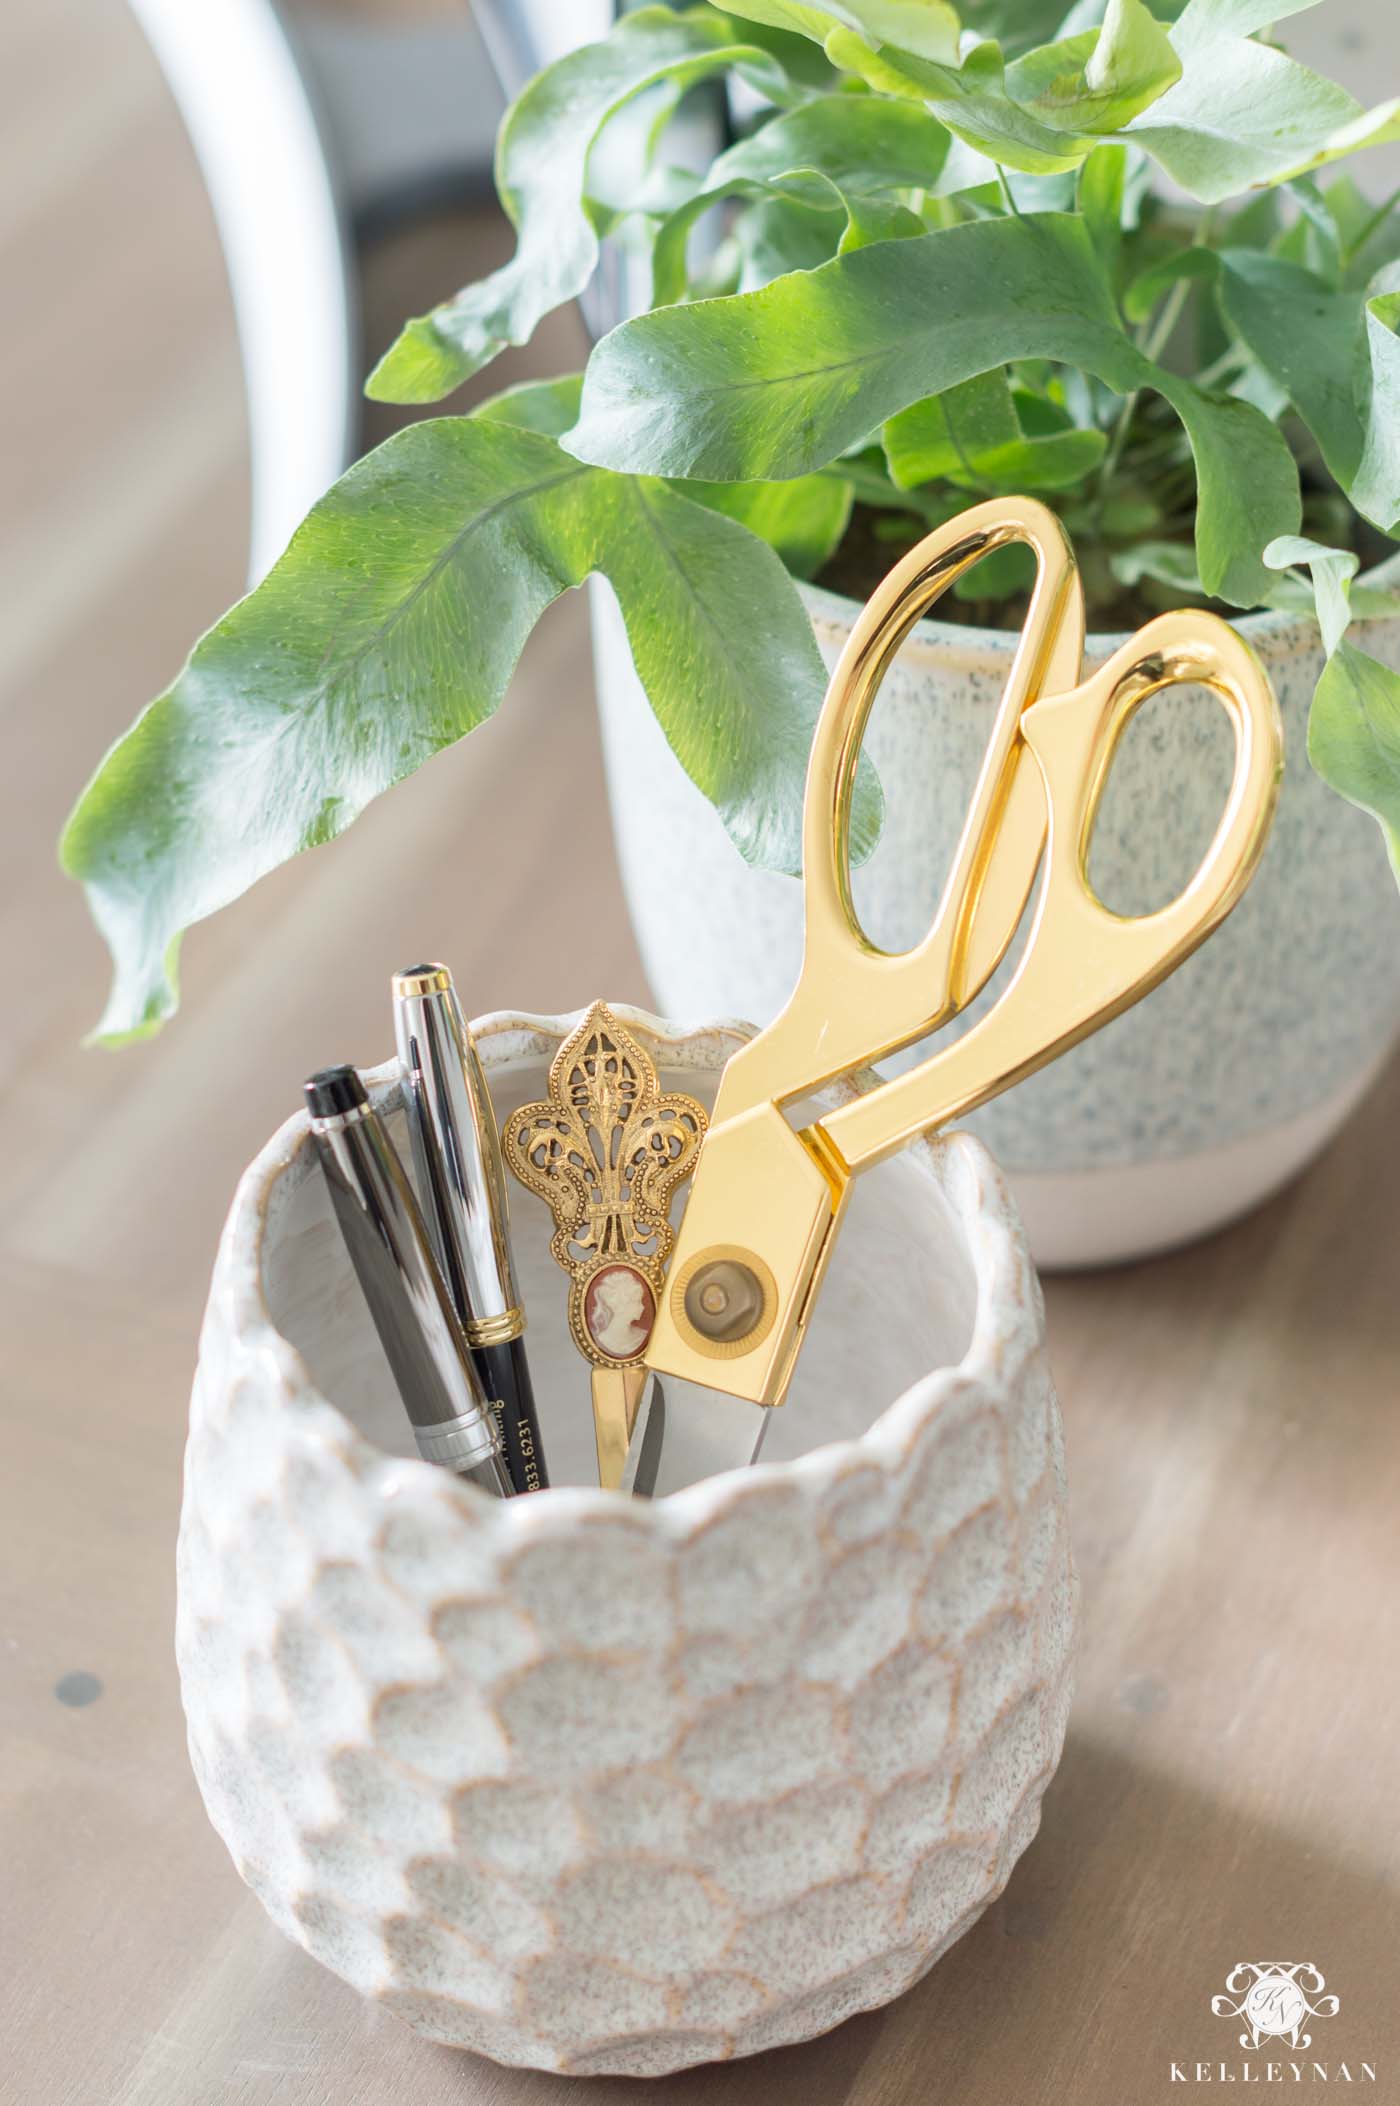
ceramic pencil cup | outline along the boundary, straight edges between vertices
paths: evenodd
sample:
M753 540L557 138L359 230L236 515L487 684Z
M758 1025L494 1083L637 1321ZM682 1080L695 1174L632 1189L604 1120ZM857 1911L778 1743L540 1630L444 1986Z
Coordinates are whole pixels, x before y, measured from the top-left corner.
M1064 1738L1076 1604L1058 1410L1047 1369L1039 1288L998 1172L980 1144L962 1135L911 1148L860 1180L789 1399L777 1413L760 1463L650 1502L594 1489L587 1371L572 1347L543 1204L513 1194L516 1260L530 1314L531 1362L555 1490L504 1502L418 1460L332 1220L300 1113L271 1140L241 1180L219 1250L193 1398L179 1549L178 1653L193 1765L211 1820L273 1921L327 1966L430 2037L511 2063L574 2073L656 2074L812 2037L914 1983L997 1895L1030 1839ZM498 1111L541 1095L550 1058L576 1020L496 1016L475 1027ZM679 1030L622 1010L669 1084L707 1099L741 1029ZM403 1138L393 1067L368 1077L376 1102Z

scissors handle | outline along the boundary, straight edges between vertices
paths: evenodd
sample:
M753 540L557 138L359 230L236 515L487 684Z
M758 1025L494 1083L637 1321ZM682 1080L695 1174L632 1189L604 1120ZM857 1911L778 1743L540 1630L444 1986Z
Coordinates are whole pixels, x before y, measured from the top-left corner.
M714 1112L717 1121L762 1103L788 1101L931 1032L975 995L1001 959L1025 908L1045 838L1046 818L1040 774L1019 735L1023 710L1038 695L1071 687L1080 674L1084 637L1083 596L1071 546L1057 517L1034 499L1004 497L976 505L927 535L883 580L858 618L831 678L813 739L804 800L805 949L800 981L781 1016L730 1059ZM1036 561L1036 581L967 816L933 924L918 946L897 955L878 949L861 928L851 894L849 836L856 770L866 726L881 682L913 625L975 562L1016 542L1029 547Z
M1283 731L1263 668L1229 626L1205 612L1165 615L1150 623L1082 683L1083 605L1071 551L1055 516L1030 499L1003 499L976 507L928 537L890 575L859 619L833 676L814 739L804 814L807 932L802 976L784 1012L725 1066L647 1355L647 1367L772 1407L785 1396L856 1172L991 1097L1118 1013L1172 970L1223 916L1244 888L1261 852L1281 775ZM1038 578L948 882L924 941L900 956L880 952L861 931L851 898L848 849L851 800L861 740L879 682L917 616L981 556L1014 540L1032 547ZM1155 692L1181 682L1206 685L1224 704L1236 737L1232 786L1213 841L1190 883L1168 907L1133 920L1113 913L1095 896L1086 871L1089 844L1115 750L1132 713ZM1024 952L1002 998L959 1041L808 1125L789 1121L791 1101L935 1029L986 983L1022 919L1040 865L1042 877Z
M1110 1020L1170 973L1228 913L1246 886L1263 849L1283 769L1283 732L1278 707L1264 671L1248 646L1225 622L1206 612L1176 612L1157 617L1131 638L1092 677L1070 691L1034 702L1020 717L1020 733L1038 765L1049 819L1048 847L1035 917L1022 960L1006 992L986 1016L958 1041L913 1070L829 1115L821 1122L826 1142L851 1173L880 1160L920 1133L970 1111ZM1133 713L1154 693L1184 683L1204 685L1222 701L1235 733L1233 782L1215 835L1194 876L1175 900L1155 912L1132 918L1113 913L1095 895L1086 872L1089 843L1115 750Z

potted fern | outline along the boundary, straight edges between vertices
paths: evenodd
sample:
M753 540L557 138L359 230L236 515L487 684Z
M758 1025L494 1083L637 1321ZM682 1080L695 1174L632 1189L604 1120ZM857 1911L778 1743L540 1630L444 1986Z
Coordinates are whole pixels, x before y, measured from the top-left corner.
M339 833L371 799L494 711L537 615L560 590L600 577L600 683L623 871L659 997L671 1011L769 1012L793 979L801 914L795 866L805 749L829 660L870 582L930 524L995 491L1030 490L1057 508L1076 542L1089 595L1092 658L1161 604L1200 601L1239 617L1279 687L1293 740L1277 835L1245 909L1174 983L981 1121L1014 1175L1043 1256L1086 1259L1150 1247L1209 1225L1262 1194L1320 1146L1396 1035L1400 990L1384 845L1343 799L1375 814L1394 854L1400 817L1400 604L1389 554L1400 515L1400 216L1336 164L1400 131L1395 104L1369 112L1268 39L1289 0L1118 0L1071 9L977 0L961 20L943 0L739 0L728 9L644 7L533 80L502 122L496 176L519 243L506 267L407 325L368 383L381 400L436 402L588 283L604 239L626 244L650 273L649 306L597 344L584 372L413 425L353 467L315 508L265 582L214 628L97 772L63 837L65 866L84 882L118 967L103 1035L140 1035L171 1011L179 933L294 853ZM858 847L875 848L884 778L890 824L860 878L860 906L877 941L908 942L926 919L1019 622L1017 563L997 560L920 630L872 727ZM1109 903L1142 906L1185 876L1215 814L1186 790L1210 769L1170 763L1203 737L1199 710L1165 704L1122 763L1092 869ZM752 116L707 168L672 166L666 119L700 82L740 85Z

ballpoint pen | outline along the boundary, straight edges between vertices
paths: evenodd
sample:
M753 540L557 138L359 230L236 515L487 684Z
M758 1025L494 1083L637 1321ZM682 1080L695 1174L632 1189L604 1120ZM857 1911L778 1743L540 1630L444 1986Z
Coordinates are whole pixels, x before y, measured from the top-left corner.
M436 1262L408 1178L353 1066L320 1070L304 1084L313 1140L341 1232L411 1424L419 1453L425 1460L445 1466L499 1497L514 1490L501 1459L499 1437Z
M393 976L392 988L396 1038L420 1195L430 1240L480 1380L499 1425L506 1464L516 1492L539 1491L548 1481L523 1333L526 1323L512 1267L505 1174L494 1112L476 1049L446 966L421 963Z

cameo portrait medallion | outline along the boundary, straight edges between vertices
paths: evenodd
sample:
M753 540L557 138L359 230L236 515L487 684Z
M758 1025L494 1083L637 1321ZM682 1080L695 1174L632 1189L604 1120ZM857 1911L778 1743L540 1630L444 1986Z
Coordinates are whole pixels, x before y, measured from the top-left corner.
M600 1268L588 1285L583 1296L583 1323L593 1347L611 1360L625 1361L639 1354L647 1344L655 1317L655 1298L651 1285L638 1270L624 1262Z

